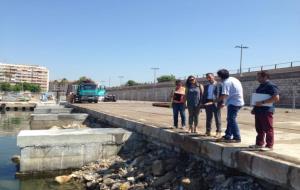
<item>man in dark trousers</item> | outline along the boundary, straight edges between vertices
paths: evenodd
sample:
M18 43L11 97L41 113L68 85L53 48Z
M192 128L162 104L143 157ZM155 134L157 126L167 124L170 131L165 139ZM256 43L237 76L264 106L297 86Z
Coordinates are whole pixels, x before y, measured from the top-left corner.
M257 79L260 84L258 88L256 89L256 93L262 94L266 94L270 96L270 98L266 99L265 100L256 102L256 104L253 109L251 113L255 115L255 126L257 134L256 139L256 143L255 145L251 145L250 148L263 148L263 147L265 143L265 137L266 139L266 144L265 148L272 150L274 143L273 117L274 109L274 103L279 101L279 90L277 86L269 80L270 78L269 74L265 71L261 71L257 73Z
M210 83L204 86L203 103L204 106L206 111L206 136L212 136L211 131L211 130L212 119L214 115L216 127L216 136L217 138L221 138L221 108L224 107L223 101L218 101L222 91L222 85L216 81L213 73L206 73L206 79Z
M218 139L218 141L230 143L240 143L241 141L241 137L239 127L237 121L238 112L244 104L243 92L243 88L241 83L237 78L229 76L229 71L225 69L220 69L217 73L222 82L222 91L221 95L219 99L221 102L221 100L225 101L225 103L227 107L227 127L225 132L225 136L224 136L220 139Z

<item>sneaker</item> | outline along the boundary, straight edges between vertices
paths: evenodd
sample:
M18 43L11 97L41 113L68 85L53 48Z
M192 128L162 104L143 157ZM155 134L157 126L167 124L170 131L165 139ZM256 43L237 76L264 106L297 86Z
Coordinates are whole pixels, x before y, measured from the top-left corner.
M241 139L229 139L224 141L227 143L241 143Z
M226 137L227 136L223 136L220 138L216 139L216 142L225 142L230 140L232 140Z
M270 147L266 146L260 149L263 151L272 151L273 149L273 147Z
M212 136L210 131L207 131L205 134L205 136Z
M255 145L257 144L253 145L250 145L249 148L258 149L260 149L264 147L260 145Z
M182 126L182 128L185 132L186 131L189 129L185 126Z
M215 138L216 137L217 138L221 138L222 137L222 133L220 132L216 132Z

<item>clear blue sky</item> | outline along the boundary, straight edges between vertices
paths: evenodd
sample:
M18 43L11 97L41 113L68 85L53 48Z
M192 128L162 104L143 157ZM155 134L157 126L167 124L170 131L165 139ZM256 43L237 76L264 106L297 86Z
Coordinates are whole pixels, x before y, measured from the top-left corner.
M98 81L111 79L113 85L119 84L118 75L125 75L124 82L131 79L141 82L153 80L153 72L149 69L153 67L159 67L158 75L167 74L173 74L178 77L215 71L221 68L238 69L239 65L239 50L234 48L235 45L243 44L251 47L244 52L244 67L272 64L293 60L300 60L300 0L208 0L204 1L198 0L25 0L0 0L0 62L23 64L35 64L46 66L50 71L50 79L59 79L65 77L69 79L76 79L81 76L88 76Z

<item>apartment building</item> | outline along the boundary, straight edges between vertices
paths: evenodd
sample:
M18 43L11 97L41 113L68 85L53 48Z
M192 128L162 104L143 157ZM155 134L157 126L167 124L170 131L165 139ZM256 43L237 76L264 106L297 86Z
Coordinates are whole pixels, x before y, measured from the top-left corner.
M49 70L45 67L43 67L35 65L26 65L12 64L0 63L0 82L8 82L12 84L21 83L19 82L24 82L41 85L40 86L42 90L43 91L48 91L49 87Z

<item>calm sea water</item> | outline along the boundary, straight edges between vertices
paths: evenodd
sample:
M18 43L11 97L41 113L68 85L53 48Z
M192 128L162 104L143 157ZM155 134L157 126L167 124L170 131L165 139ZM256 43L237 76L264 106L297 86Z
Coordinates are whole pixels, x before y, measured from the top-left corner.
M30 112L7 112L4 114L0 114L0 190L80 190L84 189L80 184L70 183L71 184L61 185L57 184L54 180L54 178L47 178L41 179L31 178L24 180L20 180L14 177L17 170L16 166L11 162L11 157L14 155L20 155L20 151L16 144L16 136L20 130L29 130L29 122Z

